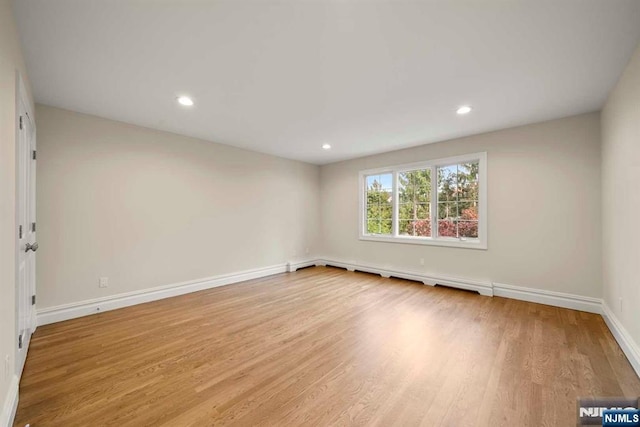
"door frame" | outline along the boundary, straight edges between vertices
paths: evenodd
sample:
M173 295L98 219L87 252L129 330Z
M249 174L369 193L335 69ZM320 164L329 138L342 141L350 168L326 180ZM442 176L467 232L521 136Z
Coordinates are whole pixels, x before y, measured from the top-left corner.
M29 120L32 128L32 135L31 137L35 145L36 135L36 129L35 118L24 80L19 71L16 71L15 106L15 200L15 232L14 236L15 258L15 331L15 350L14 355L15 369L15 373L20 379L29 347L30 337L26 337L24 341L24 361L20 355L20 349L18 343L20 332L20 319L21 313L20 302L20 285L19 268L21 251L19 233L19 226L23 225L23 230L26 234L27 224L22 224L20 216L20 200L19 200L21 180L20 175L20 155L21 151L20 144L20 117L23 111L29 116ZM32 334L37 327L36 314L36 307L34 303L31 310L31 316L28 320L28 326ZM35 283L35 279L33 284L26 284L32 287L31 291L36 295ZM33 275L35 276L35 266Z

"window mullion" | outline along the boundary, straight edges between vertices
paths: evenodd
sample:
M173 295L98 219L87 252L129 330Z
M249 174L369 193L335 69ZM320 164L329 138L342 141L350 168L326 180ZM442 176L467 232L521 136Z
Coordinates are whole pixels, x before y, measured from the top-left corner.
M395 171L393 171L392 180L392 232L394 237L397 237L399 228L398 223L399 210L398 201L399 200L398 193L398 173Z
M360 192L359 196L360 198L359 202L360 214L360 236L367 235L368 233L368 228L364 225L368 223L368 218L367 213L368 211L366 182L367 180L366 176L361 173L359 179L360 188Z
M437 194L438 196L437 185L437 166L431 166L431 206L430 210L431 232L431 238L436 239L438 236L437 221L438 205Z

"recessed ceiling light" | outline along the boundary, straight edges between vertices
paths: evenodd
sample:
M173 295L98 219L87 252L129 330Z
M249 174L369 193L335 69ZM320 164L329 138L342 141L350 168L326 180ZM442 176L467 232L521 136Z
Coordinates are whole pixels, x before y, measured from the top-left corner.
M184 106L193 106L194 104L194 102L190 97L186 96L179 96L177 100L179 104L183 105Z
M322 149L327 150L331 149L331 145L327 143L326 143L322 145Z
M458 115L464 115L469 113L472 109L470 106L466 105L464 106L460 106L456 111Z

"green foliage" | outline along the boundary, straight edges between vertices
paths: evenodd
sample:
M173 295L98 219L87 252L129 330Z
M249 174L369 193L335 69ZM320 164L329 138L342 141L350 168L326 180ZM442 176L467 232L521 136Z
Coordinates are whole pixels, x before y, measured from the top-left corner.
M430 236L430 229L428 234L423 234L427 231L422 227L416 228L416 221L421 220L429 220L430 216L431 188L431 169L419 170L404 172L398 174L399 191L399 234L403 235L420 236Z
M367 189L367 233L372 234L392 234L392 215L393 210L392 203L392 194L390 190L384 189L381 183L378 179L374 179Z

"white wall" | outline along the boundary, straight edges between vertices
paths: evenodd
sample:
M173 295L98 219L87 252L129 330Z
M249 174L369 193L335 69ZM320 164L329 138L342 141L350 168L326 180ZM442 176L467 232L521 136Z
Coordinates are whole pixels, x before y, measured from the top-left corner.
M261 267L270 266L305 257L306 247L312 255L317 249L319 203L319 167L312 165L164 132L157 131L37 104L38 138L37 222L39 242L37 276L38 309ZM98 288L98 279L103 276L109 278L109 288Z
M0 426L7 415L4 406L12 396L11 386L15 371L15 353L17 344L16 327L15 290L16 286L15 275L15 246L17 233L16 220L16 171L15 167L16 145L16 73L18 69L26 81L26 72L9 0L0 0ZM8 374L5 371L5 359L8 355L10 368Z
M321 206L323 253L326 258L420 273L488 281L595 297L601 297L600 133L598 112L489 133L321 166ZM408 244L360 241L358 237L358 171L366 169L447 157L482 151L488 152L488 251L460 248L448 248ZM419 264L419 258L425 258L425 266Z
M640 45L636 50L615 88L611 93L602 113L602 156L603 268L604 300L635 342L636 350L640 349L640 184Z

